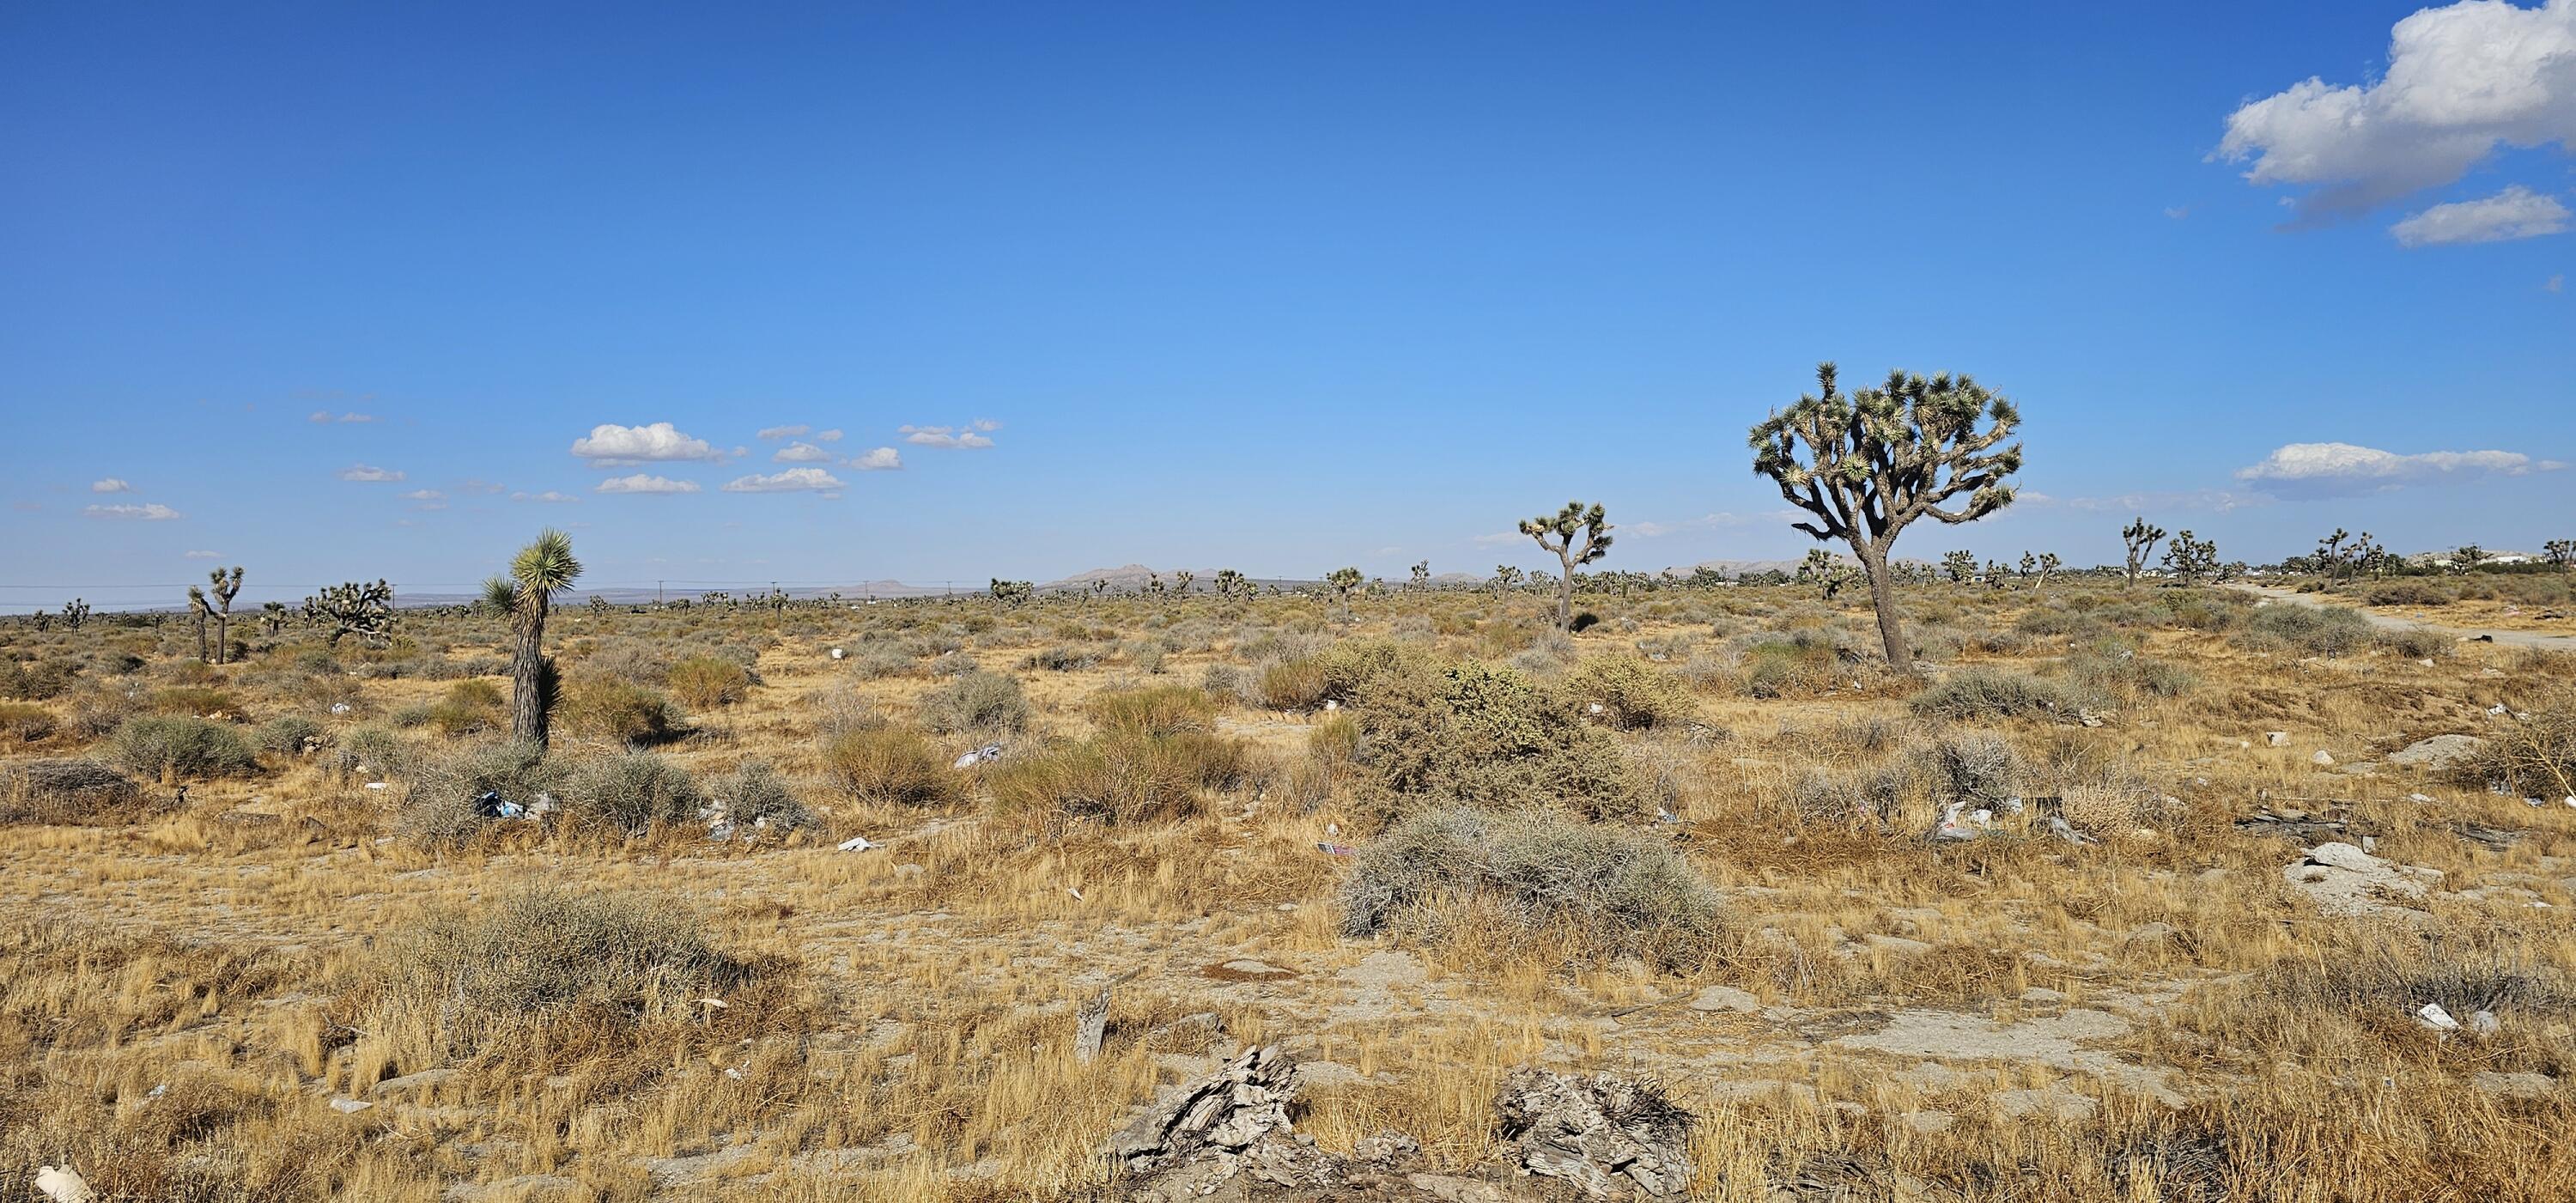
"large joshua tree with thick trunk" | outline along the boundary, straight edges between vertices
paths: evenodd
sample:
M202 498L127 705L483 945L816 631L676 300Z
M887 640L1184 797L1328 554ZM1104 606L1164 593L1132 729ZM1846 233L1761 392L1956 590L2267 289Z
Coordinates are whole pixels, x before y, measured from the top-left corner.
M1606 555L1613 541L1612 524L1607 523L1604 507L1597 502L1587 508L1580 501L1569 501L1557 514L1522 520L1518 530L1558 557L1563 569L1558 578L1559 603L1556 620L1559 630L1571 630L1571 602L1576 568L1597 561Z
M1982 388L1966 375L1921 376L1892 371L1882 387L1846 394L1837 390L1835 365L1828 361L1817 368L1821 395L1806 395L1751 429L1755 472L1774 479L1786 499L1816 519L1792 525L1820 541L1840 540L1850 546L1867 576L1888 662L1900 672L1914 671L1888 560L1894 542L1905 526L1926 515L1950 525L1973 521L2008 505L2015 495L2005 479L2021 467L2021 445L2000 446L2017 428L2019 414L2011 402ZM1968 501L1953 510L1940 504L1963 494Z
M573 555L568 535L549 527L514 557L507 576L495 576L485 583L485 601L509 613L514 640L511 670L513 679L512 738L544 748L549 740L549 714L553 689L553 667L542 651L543 634L553 594L569 587L582 571Z

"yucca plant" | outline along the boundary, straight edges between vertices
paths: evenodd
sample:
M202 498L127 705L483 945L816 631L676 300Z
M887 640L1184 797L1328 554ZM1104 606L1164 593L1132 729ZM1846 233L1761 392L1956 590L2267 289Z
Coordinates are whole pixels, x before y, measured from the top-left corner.
M573 553L568 535L549 527L513 557L507 577L497 576L485 581L483 602L510 614L514 643L512 662L512 738L542 748L547 746L554 677L552 662L542 654L542 640L553 594L569 587L582 570Z

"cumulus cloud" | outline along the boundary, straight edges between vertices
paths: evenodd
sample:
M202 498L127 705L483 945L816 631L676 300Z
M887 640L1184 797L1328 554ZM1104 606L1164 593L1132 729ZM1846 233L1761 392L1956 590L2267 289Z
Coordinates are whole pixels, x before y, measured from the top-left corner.
M551 490L538 493L520 492L511 493L511 499L515 501L554 504L579 502L579 497Z
M399 470L390 470L363 464L356 464L339 472L337 477L344 481L367 483L391 483L405 481L406 473Z
M837 428L817 432L814 436L817 441L824 442L837 442L843 438L844 432Z
M888 446L880 446L850 460L850 466L862 471L898 470L904 467L898 449Z
M2571 211L2555 198L2515 184L2488 198L2439 204L2391 225L2390 232L2402 246L2410 249L2425 246L2506 241L2565 232Z
M1000 429L1000 423L987 419L979 419L964 426L923 426L907 425L899 427L899 432L906 436L905 441L917 445L961 449L987 448L995 445L988 432Z
M2402 454L2345 443L2298 443L2277 448L2261 462L2238 471L2235 478L2274 495L2343 495L2385 491L2416 484L2463 481L2562 469L2562 462L2535 459L2523 453L2494 450Z
M403 499L419 501L434 501L443 500L447 495L438 490L425 488L410 491L402 494Z
M623 477L615 477L603 480L596 486L596 491L605 494L683 494L700 492L700 486L693 481L677 480L644 473L638 473Z
M353 412L344 412L335 416L330 410L319 410L309 415L308 421L317 424L340 423L369 423L377 420L376 416Z
M715 461L722 459L722 452L706 441L679 431L668 421L633 427L602 423L570 446L572 455L593 461L595 466L630 465L648 462Z
M132 492L132 487L129 482L120 478L109 477L94 481L89 488L95 493L115 493Z
M2386 74L2368 85L2330 85L2315 76L2233 111L2217 154L2233 162L2252 161L2245 177L2254 184L2311 186L2292 206L2302 224L2353 215L2400 197L2456 181L2502 146L2535 147L2551 143L2576 144L2576 0L2550 0L2535 9L2487 0L2468 1L2415 12L2393 26Z
M800 438L810 433L811 427L805 424L795 424L763 428L756 432L756 438L765 441L773 441L788 438Z
M126 520L155 521L175 520L184 517L179 511L158 503L140 504L92 505L85 507L84 514L91 518Z
M724 492L741 492L824 491L840 487L843 483L823 469L807 467L789 469L770 475L753 474L739 478L722 486Z
M813 463L828 462L835 457L831 453L811 443L795 442L775 453L772 457L775 462L798 463Z

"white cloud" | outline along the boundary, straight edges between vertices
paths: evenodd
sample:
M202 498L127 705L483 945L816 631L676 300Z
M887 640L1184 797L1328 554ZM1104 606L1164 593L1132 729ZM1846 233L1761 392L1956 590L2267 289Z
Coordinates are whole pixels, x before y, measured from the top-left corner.
M2279 447L2258 464L2237 471L2236 478L2275 495L2341 495L2392 490L2414 484L2471 480L2496 476L2522 476L2534 471L2554 471L2566 466L2555 461L2537 460L2523 453L2494 450L2401 454L2345 443L2299 443Z
M2563 291L2566 277L2562 274L2553 274L2543 285L2543 290L2552 293L2559 293Z
M496 494L504 491L504 486L494 482L478 479L467 479L456 487L459 492L485 495Z
M684 494L701 492L700 486L692 481L678 480L642 473L602 480L595 489L602 494Z
M680 432L668 421L632 427L604 423L594 427L588 436L575 440L570 449L574 456L594 461L596 466L627 465L647 462L714 461L722 459L722 452L706 441Z
M511 494L511 499L516 501L553 504L570 503L577 503L580 499L576 496L550 490L539 493L517 492Z
M385 469L363 464L357 464L338 472L338 478L344 481L367 483L391 483L404 481L407 475L403 471Z
M2259 494L2221 489L2136 492L2112 496L2059 498L2024 490L2017 493L2013 510L2027 508L2041 509L2058 506L2084 513L2142 514L2181 511L2225 513L2242 508L2269 504L2273 499Z
M2162 209L2163 214L2170 219L2181 220L2189 216L2190 210L2188 206L2173 206Z
M90 487L93 493L115 493L132 492L132 487L129 482L120 478L109 477L94 481Z
M446 494L438 490L424 488L407 492L401 495L405 500L424 501L436 501L445 499Z
M127 520L156 521L174 520L183 517L181 513L165 505L154 503L140 504L92 505L85 507L84 514L93 518Z
M2536 193L2520 185L2511 185L2492 197L2437 205L2395 223L2389 229L2400 245L2411 249L2424 246L2494 242L2542 236L2566 231L2570 210L2554 197Z
M898 431L906 436L906 442L918 445L962 449L989 448L995 444L984 432L999 429L999 423L982 418L962 429L954 426L901 426Z
M1740 514L1732 512L1715 512L1693 518L1667 522L1650 521L1619 524L1618 533L1648 538L1689 531L1740 527L1759 522L1792 522L1804 516L1801 512L1783 508L1752 514Z
M749 474L724 485L722 491L743 492L821 491L840 487L844 483L823 469L807 467L789 469L770 475Z
M209 550L189 550L184 553L184 558L191 559L222 559L221 553Z
M2230 115L2217 155L2236 162L2253 161L2245 177L2256 185L2309 185L2294 207L2303 223L2355 214L2408 194L2455 182L2502 145L2528 148L2555 142L2576 145L2576 0L2550 0L2536 9L2485 0L2466 0L2445 7L2423 9L2394 24L2385 75L2369 85L2330 86L2315 76L2268 97L2246 103Z
M369 423L377 420L376 416L352 412L346 412L336 415L326 409L309 414L308 421L318 424L333 423Z
M795 442L775 453L772 458L775 462L798 463L809 463L830 462L834 457L831 453L811 443Z
M844 432L837 428L817 432L814 436L819 442L837 442L843 438Z
M900 454L896 448L881 445L849 461L851 466L863 471L899 470L903 467Z
M756 438L765 441L773 441L788 438L801 438L811 431L810 425L799 424L763 428L756 432Z

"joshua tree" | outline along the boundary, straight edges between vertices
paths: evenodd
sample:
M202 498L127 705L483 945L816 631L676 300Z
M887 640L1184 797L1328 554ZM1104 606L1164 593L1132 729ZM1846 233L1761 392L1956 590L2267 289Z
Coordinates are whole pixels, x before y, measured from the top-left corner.
M2022 576L2032 581L2032 589L2036 591L2044 589L2049 580L2058 572L2062 565L2060 557L2053 553L2043 553L2035 556L2026 551L2021 559L2019 570Z
M992 577L988 590L991 596L997 601L1013 605L1023 604L1034 596L1034 585L1028 581L1009 581Z
M1940 569L1943 575L1953 584L1964 584L1976 576L1978 571L1976 558L1971 552L1961 549L1945 553Z
M1518 584L1523 576L1521 570L1514 565L1497 565L1497 571L1493 580L1495 591L1498 597Z
M82 598L75 598L72 602L64 604L62 611L65 619L70 628L77 630L83 625L92 607Z
M1851 570L1823 548L1810 548L1795 577L1799 583L1818 586L1820 600L1831 600L1851 578Z
M288 609L282 602L270 601L262 604L260 620L263 633L273 637L282 632L289 613Z
M1580 501L1569 501L1557 514L1522 520L1518 530L1558 557L1563 568L1559 578L1559 602L1556 621L1560 630L1571 630L1571 602L1576 568L1602 559L1614 541L1603 505L1595 503L1586 508Z
M216 603L214 614L217 626L215 645L215 662L221 664L228 659L229 639L228 635L230 608L242 585L243 568L236 566L228 570L218 568L210 572L210 588Z
M2454 554L2454 561L2458 569L2463 572L2474 570L2487 559L2488 555L2479 544L2470 544L2459 548Z
M2156 543L2163 539L2167 533L2162 528L2151 524L2139 515L2121 532L2126 549L2125 586L2133 587L2139 579Z
M2576 564L2576 540L2564 539L2557 539L2546 542L2543 547L2543 557L2545 562L2564 571Z
M1430 582L1430 574L1427 559L1411 565L1409 587L1415 590L1427 589Z
M1949 525L1970 522L2009 505L2015 494L2005 479L2021 467L2021 445L2002 446L2018 425L2018 411L2008 399L1988 392L1965 375L1924 377L1891 371L1883 387L1846 395L1836 391L1836 365L1826 362L1816 372L1822 396L1806 396L1751 429L1755 472L1776 481L1784 497L1817 520L1793 524L1820 541L1840 539L1849 545L1868 577L1888 662L1901 673L1914 671L1887 558L1904 526L1927 515ZM1964 494L1968 501L1956 510L1941 509L1939 503Z
M1363 582L1363 574L1355 567L1344 567L1332 571L1325 579L1339 596L1346 620L1350 615L1350 599L1352 594Z
M325 641L335 647L342 638L354 634L371 644L381 645L391 634L393 593L388 583L382 579L371 584L352 582L326 587L303 603L303 616L307 621L331 628Z
M2185 584L2195 584L2216 574L2220 568L2213 541L2195 539L2192 531L2184 530L2173 536L2162 561Z
M2339 527L2329 535L2319 541L2314 559L2319 572L2331 581L2341 578L2344 556L2342 545L2352 536L2345 530Z
M1981 576L1989 588L2000 589L2005 587L2006 578L2011 575L2012 569L1999 560L1988 560Z
M1257 586L1236 569L1228 568L1218 570L1213 582L1215 592L1223 599L1232 600L1240 598L1248 600L1257 590Z
M1177 570L1174 575L1173 593L1183 596L1188 594L1195 579L1194 572L1187 570Z
M202 662L211 662L208 651L207 624L213 610L204 591L192 585L188 589L189 610L195 630L198 648L198 659Z
M512 661L512 738L544 749L549 741L549 716L554 684L554 665L542 652L542 639L553 595L568 588L583 570L573 555L568 535L549 527L512 559L507 576L495 576L485 582L485 600L496 605L507 601L514 640Z

